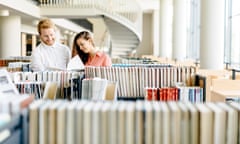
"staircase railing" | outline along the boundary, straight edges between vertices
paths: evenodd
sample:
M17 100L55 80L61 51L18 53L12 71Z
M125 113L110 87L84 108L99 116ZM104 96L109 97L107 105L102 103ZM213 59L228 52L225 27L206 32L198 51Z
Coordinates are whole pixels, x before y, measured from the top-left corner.
M111 15L120 19L133 28L141 35L142 33L142 11L140 6L137 2L136 0L39 0L40 6L40 7L59 8L78 8L82 9L91 8L95 8Z

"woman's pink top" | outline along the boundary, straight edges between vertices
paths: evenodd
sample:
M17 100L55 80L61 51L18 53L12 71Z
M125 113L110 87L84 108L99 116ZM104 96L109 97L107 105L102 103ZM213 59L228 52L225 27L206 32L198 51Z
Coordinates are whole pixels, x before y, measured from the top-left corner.
M95 56L91 59L88 59L87 64L86 62L85 66L110 66L112 65L111 58L106 54L102 52L97 52Z

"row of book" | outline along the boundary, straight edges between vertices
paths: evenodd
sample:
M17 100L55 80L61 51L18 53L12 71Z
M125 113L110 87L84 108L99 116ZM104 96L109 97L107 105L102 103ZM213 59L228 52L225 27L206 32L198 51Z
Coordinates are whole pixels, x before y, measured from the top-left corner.
M116 82L111 82L105 79L103 79L95 77L96 78L88 79L83 79L82 82L82 95L81 99L90 100L116 100L117 98L117 89L118 87Z
M203 102L205 101L203 93L203 88L195 86L193 87L187 87L183 86L185 87L173 87L155 88L145 88L145 95L144 99L146 100L153 101L176 101L187 102L187 101L196 103L199 102Z
M143 91L147 87L154 87L158 88L167 87L171 87L176 86L176 83L183 83L187 86L193 86L195 83L195 68L193 67L189 67L179 66L175 67L163 66L157 66L153 67L145 65L147 66L143 67L145 66L128 66L100 67L85 67L85 77L87 78L91 78L98 77L109 80L110 81L118 82L119 87L118 90L118 95L121 97L134 97L132 98L140 97L144 97L145 92Z
M26 71L26 72L31 71L30 68L30 62L9 62L7 68L7 69L9 72L13 72Z
M234 144L239 143L240 129L239 119L240 113L240 105L236 103L201 103L179 102L138 101L134 102L118 101L67 101L63 100L51 101L37 100L32 103L29 108L29 143L32 144Z
M179 101L188 101L196 103L197 102L205 102L206 99L204 95L203 88L202 88L198 86L188 87L185 86L181 87L177 87L179 92Z
M19 92L22 94L35 94L36 99L45 97L44 96L44 92L48 82L48 87L50 83L57 86L57 90L56 94L57 95L52 97L61 98L65 98L70 99L77 98L81 99L81 82L84 77L84 72L70 71L44 71L40 72L14 72L10 73L10 75Z
M11 57L4 59L0 59L0 67L7 67L9 63L18 62L30 62L30 57L26 57L18 56L20 57L16 56L18 57Z
M10 76L14 83L19 82L23 82L27 81L34 82L46 82L50 81L63 83L63 84L67 85L68 84L70 79L76 77L80 75L84 75L84 72L74 71L57 71L51 70L53 71L47 71L29 72L13 72L9 73Z

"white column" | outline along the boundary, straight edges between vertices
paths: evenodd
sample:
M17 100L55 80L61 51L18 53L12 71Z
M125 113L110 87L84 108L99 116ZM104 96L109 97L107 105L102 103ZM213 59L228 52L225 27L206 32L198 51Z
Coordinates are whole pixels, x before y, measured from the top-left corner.
M158 33L159 29L159 21L160 23L159 18L159 10L154 10L153 13L153 18L152 22L153 20L152 26L153 24L152 28L153 26L152 30L153 38L153 55L155 56L159 56L160 52L159 54L159 34L161 33Z
M187 16L186 11L187 7L186 6L186 0L173 0L173 26L172 43L172 58L178 60L182 60L186 58L186 45L187 33L186 16Z
M7 17L0 16L0 58L6 58L12 56L21 56L21 18L18 16L5 16Z
M224 15L224 6L225 0L201 0L201 11L200 13L201 17L200 40L200 67L204 69L223 69L224 67Z
M36 48L37 44L37 36L36 35L32 35L32 50L34 50Z
M21 54L22 56L26 56L27 46L27 34L26 33L22 33L21 36Z
M172 11L170 5L171 7L171 0L160 0L160 33L160 57L169 58L171 58L172 48L172 43L171 45L172 37L172 31L171 27L172 21Z

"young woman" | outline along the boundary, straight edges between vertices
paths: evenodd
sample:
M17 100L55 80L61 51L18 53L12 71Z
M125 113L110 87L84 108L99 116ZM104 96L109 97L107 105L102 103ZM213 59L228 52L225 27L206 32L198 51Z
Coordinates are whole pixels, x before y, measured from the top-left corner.
M95 47L92 36L91 35L88 31L82 31L75 36L73 44L73 57L74 55L74 51L80 57L82 61L85 66L110 66L112 65L111 58L106 54L105 53L98 50Z

